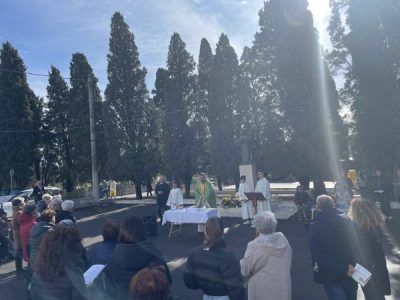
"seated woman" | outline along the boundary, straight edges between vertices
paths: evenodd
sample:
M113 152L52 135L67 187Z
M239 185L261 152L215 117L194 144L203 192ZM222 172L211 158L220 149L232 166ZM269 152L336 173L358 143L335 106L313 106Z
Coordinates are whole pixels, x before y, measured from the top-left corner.
M198 247L194 249L188 258L184 272L184 281L186 286L191 289L201 289L203 292L203 300L211 299L226 300L239 300L244 299L244 291L239 263L235 256L224 249L225 244L223 238L223 232L220 224L218 218L209 218L205 226L205 238L204 245Z
M78 300L87 298L87 292L83 276L85 269L84 263L81 258L83 248L78 230L73 227L59 225L54 227L54 230L48 232L40 244L39 253L36 261L35 268L31 283L31 294L33 300L49 299L66 300Z
M117 244L118 237L119 233L119 227L114 221L108 221L103 224L102 229L103 242L100 243L89 249L88 254L88 260L91 265L100 264L106 265L110 260Z
M119 242L114 249L111 259L105 269L107 285L106 292L115 298L120 299L127 299L130 281L134 275L144 268L154 265L159 266L164 266L169 283L171 279L169 270L165 261L161 254L147 238L147 233L145 225L141 219L135 216L128 216L121 222L119 237Z
M277 300L291 300L291 280L290 273L292 257L292 250L287 240L283 234L275 231L277 223L275 216L272 212L262 212L256 215L254 219L257 238L248 243L244 258L240 262L242 275L248 282L248 300Z

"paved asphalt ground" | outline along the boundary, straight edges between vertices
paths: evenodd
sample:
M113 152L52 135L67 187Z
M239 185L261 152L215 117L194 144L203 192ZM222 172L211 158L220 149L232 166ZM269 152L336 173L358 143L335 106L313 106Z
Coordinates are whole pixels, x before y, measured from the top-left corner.
M307 244L307 233L303 224L293 219L288 220L280 220L278 224L278 231L282 231L288 239L293 249L292 282L293 300L323 300L327 299L321 286L313 284L309 250ZM182 279L182 275L185 261L191 250L202 242L202 235L197 232L197 226L188 224L183 226L181 234L168 239L168 232L169 226L165 226L159 230L159 237L151 238L164 255L169 264L173 278L172 292L175 299L201 299L201 292L190 290L185 287ZM101 241L101 224L108 219L119 221L125 216L132 214L143 216L151 214L154 209L152 205L143 205L115 204L107 207L81 209L75 213L78 219L78 227L82 235L85 247L89 247ZM247 243L254 238L254 230L247 225L242 225L242 221L238 218L224 218L223 222L225 226L227 249L235 254L238 259L243 257ZM25 291L24 280L15 278L14 265L12 261L10 263L0 266L0 300L25 299ZM392 278L392 297L386 299L400 299L400 255L391 247L387 247L389 262ZM398 221L390 227L394 240L391 244L399 243L400 238ZM360 294L359 299L364 299Z

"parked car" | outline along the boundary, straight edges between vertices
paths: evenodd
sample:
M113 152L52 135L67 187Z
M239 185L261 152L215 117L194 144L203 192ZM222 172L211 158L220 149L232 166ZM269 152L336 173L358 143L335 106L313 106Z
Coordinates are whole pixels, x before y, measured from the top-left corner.
M28 189L20 192L15 195L5 202L1 203L0 202L0 206L7 214L7 218L11 218L12 214L12 201L17 197L22 197L26 199L26 201L33 200L33 196L32 198L31 195L33 191L33 189ZM44 187L45 193L47 193L51 195L54 195L56 191L59 191L59 188L55 187L47 186L49 187Z

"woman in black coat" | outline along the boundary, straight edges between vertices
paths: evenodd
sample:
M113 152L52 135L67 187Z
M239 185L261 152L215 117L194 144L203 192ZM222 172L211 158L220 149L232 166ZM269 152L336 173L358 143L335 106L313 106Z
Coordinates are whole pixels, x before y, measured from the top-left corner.
M223 238L223 232L220 224L218 218L210 218L207 222L205 228L205 244L194 249L188 259L184 272L184 281L186 286L191 289L200 289L204 292L203 299L208 299L214 296L221 296L231 300L240 300L244 299L244 289L239 262L233 254L224 249L225 244Z
M161 254L155 247L152 242L147 240L147 231L144 223L140 218L133 216L128 216L122 222L119 237L119 242L116 246L110 261L105 268L106 280L106 290L107 294L112 295L118 299L128 299L129 283L133 276L141 270L149 266L163 266L169 281L171 284L171 278L169 270L165 261Z
M369 281L363 289L363 292L366 300L384 300L386 295L391 295L391 289L388 270L387 268L385 256L382 245L384 220L382 215L377 209L374 202L357 198L352 200L349 212L349 216L355 224L355 235L356 255L356 261L372 273L371 279Z

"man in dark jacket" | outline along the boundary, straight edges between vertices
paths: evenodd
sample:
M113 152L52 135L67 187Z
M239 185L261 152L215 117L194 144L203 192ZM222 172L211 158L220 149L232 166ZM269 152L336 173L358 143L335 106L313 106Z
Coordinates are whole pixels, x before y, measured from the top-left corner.
M53 229L55 220L55 211L51 209L45 209L40 215L37 220L37 222L32 228L29 241L30 245L30 250L29 267L33 274L35 266L37 256L38 256L40 244L43 239L49 231Z
M338 300L357 300L357 283L351 277L354 267L354 260L355 256L353 250L351 238L351 225L348 220L340 216L338 211L334 207L334 203L331 197L326 195L322 195L317 198L317 214L310 226L309 233L309 245L311 250L314 276L314 281L319 284L323 284L329 299Z
M156 203L156 207L158 215L160 219L160 223L162 224L162 222L163 214L166 209L166 205L169 195L170 191L170 187L168 183L165 182L165 177L162 175L160 175L159 180L155 188L155 192L157 197Z
M372 196L373 194L373 198L375 202L379 202L380 204L381 209L384 215L389 219L391 219L391 211L390 202L388 197L387 186L386 186L384 177L382 171L378 168L375 172L374 176L371 179L369 183L369 189Z

